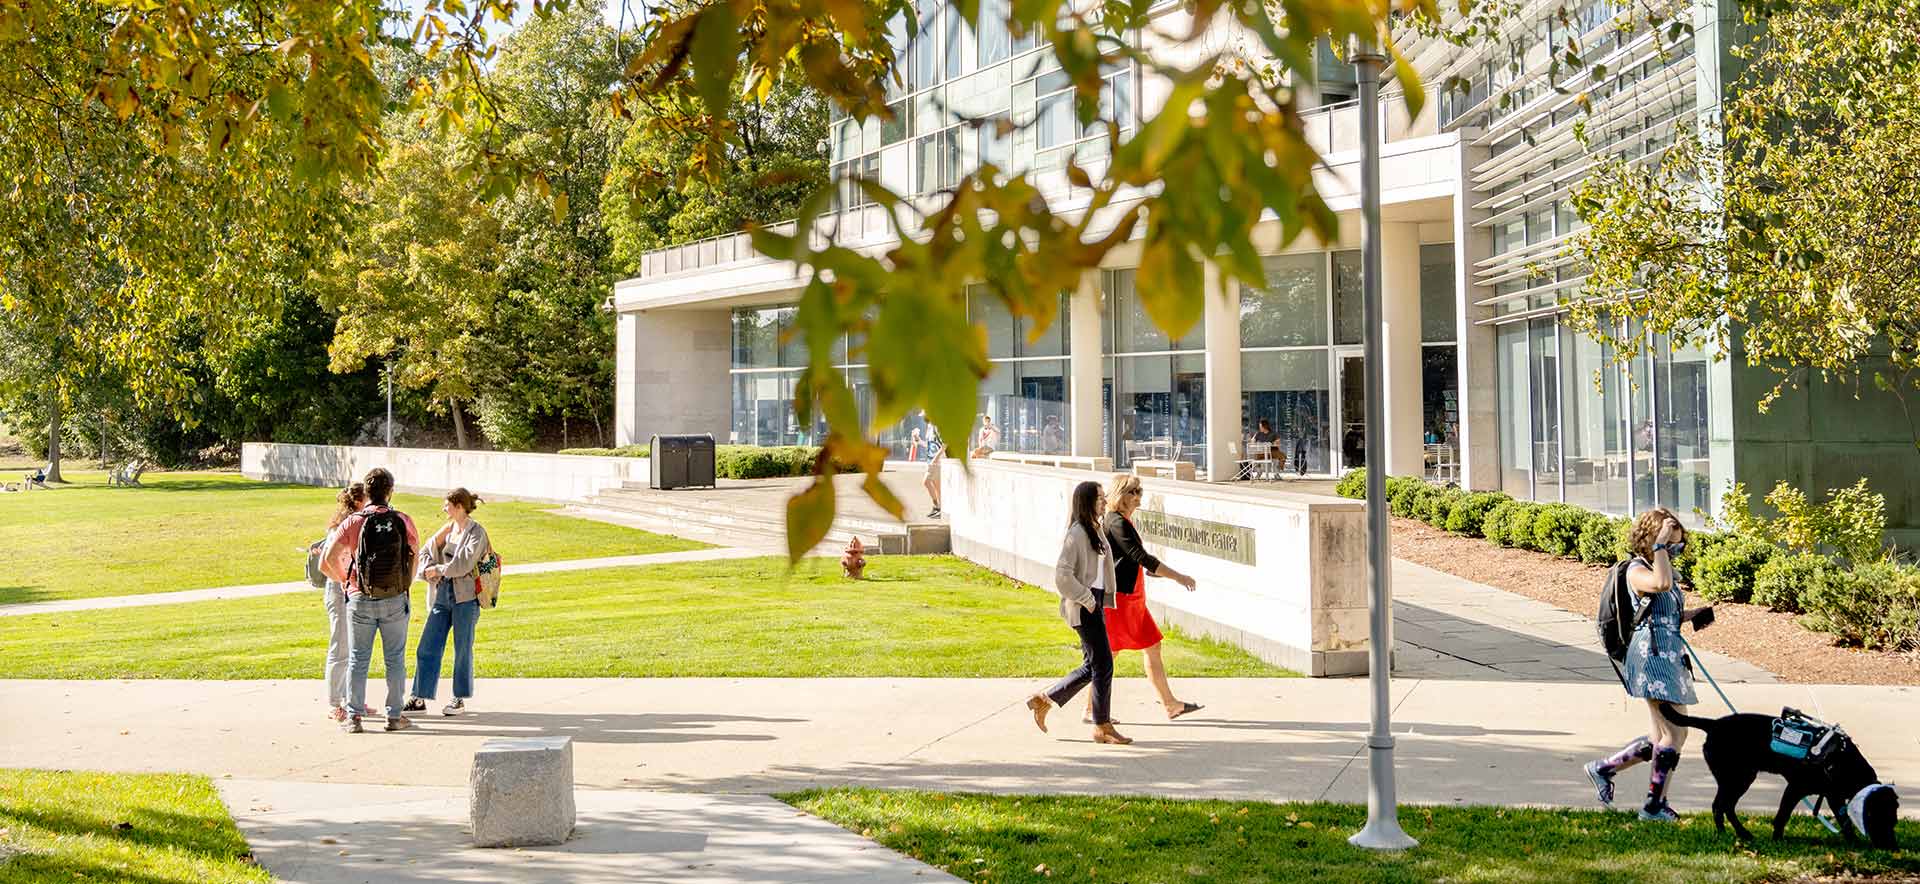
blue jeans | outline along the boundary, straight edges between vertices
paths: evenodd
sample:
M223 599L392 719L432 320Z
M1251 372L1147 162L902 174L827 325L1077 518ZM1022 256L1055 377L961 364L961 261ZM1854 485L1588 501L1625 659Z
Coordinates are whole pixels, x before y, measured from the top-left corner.
M409 594L403 594L389 599L373 600L358 593L348 597L347 607L350 629L350 666L351 710L356 712L365 706L367 682L375 634L378 633L383 650L387 687L386 714L391 718L400 716L406 687L404 654L410 609Z
M435 699L449 630L454 637L453 697L460 699L473 697L473 658L475 631L480 614L478 599L456 603L450 581L442 581L434 592L433 603L421 634L416 653L416 671L412 696L422 699Z

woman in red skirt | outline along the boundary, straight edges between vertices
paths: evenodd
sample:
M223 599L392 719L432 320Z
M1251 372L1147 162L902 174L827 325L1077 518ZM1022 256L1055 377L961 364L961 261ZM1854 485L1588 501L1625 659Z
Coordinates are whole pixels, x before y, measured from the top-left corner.
M1109 511L1102 527L1114 556L1117 609L1107 612L1106 627L1112 651L1141 650L1145 654L1147 674L1158 694L1170 720L1202 709L1202 705L1178 700L1171 690L1161 656L1162 635L1151 615L1144 597L1145 578L1149 575L1173 580L1191 592L1196 588L1194 579L1173 569L1146 551L1130 518L1141 504L1143 494L1140 480L1132 474L1116 474L1109 489Z

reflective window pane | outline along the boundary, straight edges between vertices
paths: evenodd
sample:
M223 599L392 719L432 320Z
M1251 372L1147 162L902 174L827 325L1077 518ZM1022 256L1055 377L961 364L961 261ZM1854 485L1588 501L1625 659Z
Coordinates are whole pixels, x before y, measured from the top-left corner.
M1326 350L1246 352L1241 355L1243 436L1250 442L1260 430L1259 421L1267 420L1276 452L1284 455L1288 471L1322 473L1329 471L1328 436L1330 400Z
M1360 250L1347 250L1333 253L1333 317L1334 343L1344 345L1363 343L1364 315L1364 297L1362 277L1362 259Z
M1135 285L1136 277L1133 270L1119 270L1105 277L1114 288L1108 289L1108 300L1116 318L1116 352L1142 352L1165 351L1169 346L1168 338L1151 320L1139 299Z
M1560 372L1557 323L1551 319L1537 319L1528 324L1531 341L1530 387L1535 500L1553 502L1560 500L1560 443L1559 380Z
M1015 348L1015 326L1013 317L1000 297L990 292L983 286L968 287L968 315L971 322L985 329L987 342L987 354L990 359L1012 358L1017 355Z
M1532 497L1531 439L1531 405L1528 392L1528 341L1526 325L1516 323L1499 326L1497 334L1497 383L1500 419L1499 434L1502 490L1517 498L1527 499Z
M1655 410L1658 417L1658 501L1693 524L1695 510L1712 511L1709 459L1708 388L1708 356L1698 348L1671 350L1665 336L1656 336L1654 352L1658 360L1655 370Z
M1327 284L1325 255L1319 251L1269 257L1265 259L1266 281L1263 287L1245 287L1241 288L1240 325L1243 348L1321 345L1326 343Z
M1566 370L1563 374L1561 404L1564 414L1564 461L1566 501L1598 511L1624 516L1629 513L1628 488L1629 463L1626 441L1625 402L1620 372L1611 359L1611 351L1594 339L1569 331L1562 341L1571 351Z
M1439 481L1458 481L1460 460L1458 447L1459 427L1458 350L1451 346L1427 346L1422 348L1423 441L1426 446L1426 464L1429 478Z
M1421 338L1423 343L1443 343L1456 341L1456 305L1454 247L1450 243L1422 245L1421 250L1420 285L1421 317Z

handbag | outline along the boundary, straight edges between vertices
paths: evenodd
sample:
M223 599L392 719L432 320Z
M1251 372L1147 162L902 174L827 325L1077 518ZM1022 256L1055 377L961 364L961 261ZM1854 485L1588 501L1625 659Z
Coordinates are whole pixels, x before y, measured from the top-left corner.
M315 588L326 588L329 579L321 572L320 564L327 545L324 540L315 542L308 547L306 566L306 580Z
M502 566L502 560L490 547L487 552L475 565L474 574L476 585L476 597L482 609L491 609L497 606Z

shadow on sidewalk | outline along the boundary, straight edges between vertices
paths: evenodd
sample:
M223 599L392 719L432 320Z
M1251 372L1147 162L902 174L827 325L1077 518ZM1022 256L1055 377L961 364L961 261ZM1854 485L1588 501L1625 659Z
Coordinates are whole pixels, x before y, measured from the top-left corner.
M712 714L633 714L496 712L478 711L450 718L431 713L415 713L411 716L421 734L496 737L568 736L581 743L630 744L716 742L760 742L778 739L770 734L716 732L712 729L734 723L773 724L807 724L805 719Z

